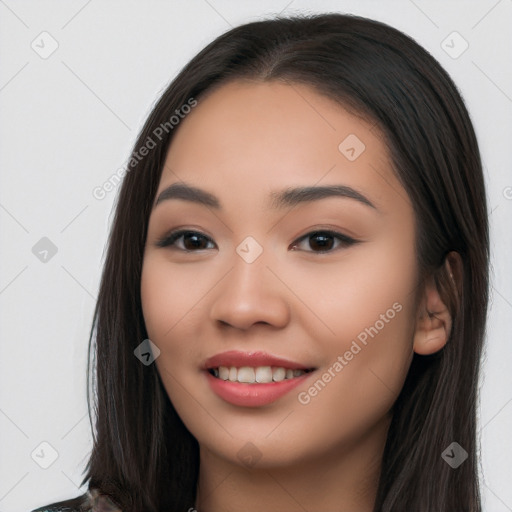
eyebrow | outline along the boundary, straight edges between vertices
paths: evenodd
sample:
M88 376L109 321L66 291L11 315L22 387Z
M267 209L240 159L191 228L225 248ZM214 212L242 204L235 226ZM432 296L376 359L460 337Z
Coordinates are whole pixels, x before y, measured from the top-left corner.
M306 203L332 197L341 197L355 200L373 209L378 210L374 204L362 194L349 186L341 185L332 185L328 186L318 186L290 188L277 192L270 193L271 203L271 208L276 209L283 209L287 207L292 207L302 203ZM222 209L221 203L215 195L200 188L181 182L170 185L159 194L154 206L155 207L164 201L174 199L180 199L204 205L218 210Z

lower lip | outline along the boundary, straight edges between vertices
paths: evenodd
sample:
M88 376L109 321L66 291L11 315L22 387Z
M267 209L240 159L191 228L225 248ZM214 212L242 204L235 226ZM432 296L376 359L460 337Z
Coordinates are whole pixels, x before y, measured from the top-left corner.
M277 400L306 380L313 372L309 372L300 376L278 382L249 384L227 381L218 378L206 371L206 377L211 388L220 398L233 405L245 407L257 407L269 404Z

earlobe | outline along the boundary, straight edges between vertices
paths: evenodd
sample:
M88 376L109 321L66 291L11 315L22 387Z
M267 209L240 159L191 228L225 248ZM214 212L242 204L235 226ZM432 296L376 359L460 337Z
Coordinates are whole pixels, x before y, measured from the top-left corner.
M445 346L449 338L451 331L451 316L447 310L433 313L427 311L418 321L414 337L413 349L417 354L424 355L429 355L437 352Z
M452 327L452 316L447 306L443 301L437 288L432 275L425 284L424 295L419 305L414 336L413 349L417 354L424 355L429 355L437 352L445 346L449 339ZM451 274L448 260L446 263Z

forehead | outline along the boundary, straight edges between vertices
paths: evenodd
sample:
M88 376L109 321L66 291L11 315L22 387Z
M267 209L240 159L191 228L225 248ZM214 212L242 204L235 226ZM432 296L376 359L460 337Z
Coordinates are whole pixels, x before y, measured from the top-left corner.
M364 190L373 202L385 210L400 197L404 208L411 208L406 194L393 172L389 151L379 130L371 123L349 112L342 106L305 85L276 82L259 82L237 81L222 86L207 96L180 122L168 152L159 190L174 182L182 180L217 191L227 197L235 193L240 201L266 194L272 189L281 189L292 184L304 186L342 184Z

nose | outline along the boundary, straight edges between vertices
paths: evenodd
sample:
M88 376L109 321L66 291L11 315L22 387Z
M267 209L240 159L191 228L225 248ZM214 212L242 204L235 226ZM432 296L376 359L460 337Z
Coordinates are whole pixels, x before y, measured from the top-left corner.
M276 328L283 328L290 321L290 312L286 286L276 277L277 273L275 269L270 270L264 257L260 257L255 261L249 263L236 253L232 260L233 264L232 268L216 287L210 312L210 318L215 322L242 330L246 330L255 324L267 324Z

